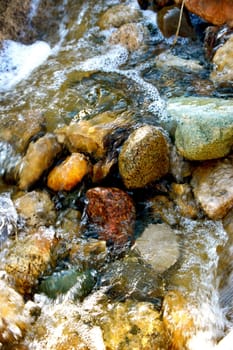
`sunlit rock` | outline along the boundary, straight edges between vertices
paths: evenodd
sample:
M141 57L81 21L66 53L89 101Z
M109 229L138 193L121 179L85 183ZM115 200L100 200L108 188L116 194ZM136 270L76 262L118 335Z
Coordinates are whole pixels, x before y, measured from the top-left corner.
M29 236L24 239L18 239L10 248L5 259L4 268L10 277L11 282L18 292L25 295L31 294L32 290L36 286L38 282L38 278L42 275L52 262L51 255L51 249L55 244L54 233L41 228L41 230L36 234Z
M233 23L232 0L212 0L208 1L196 0L186 0L185 3L185 7L191 12L201 17L208 22L212 23L216 25L221 25L225 23L229 24L232 27ZM175 0L176 3L181 4L183 0Z
M171 344L172 342L171 348L175 350L188 349L187 342L195 332L195 325L194 320L190 311L189 306L188 300L178 291L170 291L164 296L163 307L163 322L167 331L171 338Z
M162 9L158 12L157 19L158 24L159 28L164 36L168 38L176 34L177 31L180 14L180 10L178 7L174 6L167 6ZM194 29L193 29L189 18L187 13L185 12L184 11L182 18L178 35L183 37L187 37L194 38L195 36Z
M215 54L213 58L213 65L214 63L213 71L210 76L214 83L221 84L230 85L232 88L233 80L233 35L220 47L219 47Z
M113 188L95 187L96 188L89 189L86 194L87 202L85 210L87 218L87 223L89 234L97 235L99 239L107 241L117 247L117 246L121 247L133 240L134 226L135 225L136 213L133 201L129 195L123 191L117 188Z
M115 142L114 133L116 132L116 137L119 138L119 134L118 130L121 130L122 137L127 137L127 134L129 126L132 122L131 117L131 113L126 112L121 113L115 112L107 111L96 116L91 119L87 120L81 120L77 122L74 122L67 126L60 128L55 131L59 142L63 144L68 148L70 152L82 152L95 157L97 159L104 158L108 150L108 144L109 146ZM124 131L126 131L126 136L124 136Z
M55 158L61 150L61 147L56 138L53 134L47 134L42 137L35 142L31 142L27 150L26 154L22 160L21 164L19 166L19 189L26 190L30 187L37 181L39 180L45 170L47 170L52 164Z
M165 271L170 267L175 264L179 257L180 253L179 248L179 244L178 239L174 231L166 224L149 224L143 232L141 236L136 240L134 247L139 252L141 257L149 264L151 265L156 272L161 273Z
M40 111L28 111L28 112L16 114L9 114L1 116L0 125L0 139L10 143L17 152L22 153L26 150L31 138L36 135L43 130L44 125L45 121L44 117Z
M137 50L142 46L146 36L147 32L145 27L144 27L140 24L132 23L128 23L123 25L117 30L112 34L109 40L110 44L120 44L127 48L129 51L133 51Z
M227 213L233 206L233 181L232 177L233 169L233 162L231 157L227 159L209 162L201 165L194 171L191 182L193 187L194 194L196 198L200 203L203 209L208 216L212 219L216 220L224 217Z
M170 341L169 337L164 326L159 312L155 310L152 303L142 302L137 303L134 301L128 300L123 303L118 303L110 305L109 309L107 314L99 320L102 329L104 341L107 349L111 350L120 349L134 350L137 349L143 350L156 349L166 350L170 349L169 345Z
M119 27L123 25L124 24L132 22L137 22L139 19L141 15L139 10L130 6L124 4L120 4L112 7L107 10L107 11L103 13L98 22L98 26L99 25L101 29L107 29L111 27Z
M47 183L49 188L55 191L63 191L61 190L69 191L72 189L82 181L83 177L89 173L91 169L90 163L84 155L80 153L73 153L66 158L63 162L52 169L48 176Z
M176 69L181 71L182 72L186 71L191 73L195 72L197 73L202 71L203 67L198 60L186 59L183 58L173 54L168 50L163 52L156 57L156 66L160 69L164 70L165 71Z
M225 156L230 152L233 142L233 120L232 109L233 105L231 100L226 100L219 98L191 97L181 97L168 100L168 113L171 118L167 120L168 124L173 121L177 123L177 127L175 133L175 142L178 152L184 157L190 160L206 160L218 158Z
M133 256L126 256L122 259L117 260L107 265L103 271L100 282L101 286L105 287L107 295L114 300L120 300L131 299L141 301L148 301L152 302L155 308L159 310L161 309L162 297L163 299L165 285L164 281L160 274L155 272L155 270L138 256L131 255Z
M27 319L23 314L25 305L22 296L13 289L6 284L7 283L0 279L0 345L7 343L12 344L16 343L19 339L23 337L27 327Z
M42 225L48 226L54 223L56 218L56 214L54 204L50 198L49 194L44 191L33 191L22 195L15 199L14 202L17 211L20 216L26 223L26 225L33 226L44 226Z
M149 125L144 125L134 131L125 142L123 145L119 155L119 172L126 187L130 189L133 188L141 188L154 181L159 179L163 176L166 175L169 169L169 150L168 143L164 135L160 129Z

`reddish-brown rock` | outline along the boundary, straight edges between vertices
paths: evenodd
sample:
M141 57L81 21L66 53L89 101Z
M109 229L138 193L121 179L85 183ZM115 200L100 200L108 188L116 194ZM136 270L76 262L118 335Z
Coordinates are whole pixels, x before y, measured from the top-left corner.
M226 23L230 26L233 26L233 5L232 0L186 0L185 3L185 7L191 12L201 17L205 20L216 25L221 25ZM183 0L175 0L176 3L181 4Z
M122 246L128 242L132 241L136 214L133 202L130 196L123 191L117 188L111 188L95 187L87 191L86 195L88 202L86 208L86 212L88 219L88 224L91 230L98 234L99 239L105 240L117 246Z

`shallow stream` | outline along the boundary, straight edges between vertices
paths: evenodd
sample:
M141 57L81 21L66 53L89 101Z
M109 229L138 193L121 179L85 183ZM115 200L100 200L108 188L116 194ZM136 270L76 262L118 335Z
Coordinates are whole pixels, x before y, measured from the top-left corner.
M108 40L113 29L100 30L98 23L101 14L110 7L119 4L118 0L83 1L64 0L57 5L59 20L51 27L45 23L38 41L28 46L10 41L5 42L3 51L0 55L0 118L5 118L11 126L11 116L17 114L23 118L24 113L31 110L43 111L46 122L46 130L51 132L57 127L69 123L73 119L89 119L100 112L112 110L131 110L135 115L135 119L159 126L166 118L166 100L171 97L194 95L199 96L223 96L225 92L216 89L208 78L210 68L204 57L203 43L198 35L196 40L181 37L173 47L173 38L164 38L156 23L156 14L149 10L141 11L141 22L148 30L148 35L139 49L131 52L121 45L111 45ZM231 325L227 319L225 310L221 308L218 291L219 276L228 268L224 265L219 268L219 252L226 250L228 238L220 222L215 222L201 218L197 220L181 218L179 225L173 226L179 240L181 257L178 263L165 276L168 290L179 289L189 300L191 312L197 321L198 329L190 344L190 349L213 349L216 343ZM198 62L200 66L197 72L191 65L178 65L173 58L158 61L157 57L167 51L178 57ZM0 150L1 175L5 168L14 166L15 158L2 144ZM101 350L104 345L98 345L98 332L86 325L82 332L87 335L89 348ZM151 221L143 205L144 199L141 192L139 200L141 211L137 224L142 226ZM2 194L15 192L15 187L1 180L0 189ZM50 305L37 295L37 300L42 306L44 302L48 313L47 326L52 328ZM40 1L32 0L31 21L39 9ZM41 349L40 345L30 340L29 349ZM98 318L97 309L93 310L85 305L82 313L95 312ZM139 10L138 3L134 0L126 2Z

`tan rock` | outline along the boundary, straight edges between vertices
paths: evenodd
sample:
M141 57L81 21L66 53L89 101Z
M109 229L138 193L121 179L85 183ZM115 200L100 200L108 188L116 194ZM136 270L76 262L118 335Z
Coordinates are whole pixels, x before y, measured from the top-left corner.
M145 28L140 24L133 23L129 23L123 25L111 35L110 40L109 39L110 44L120 44L127 48L130 51L134 51L139 49L143 44L146 34L147 33Z
M49 188L55 191L63 191L61 190L69 191L71 190L82 181L83 177L89 173L91 169L91 165L87 159L83 154L79 153L73 153L68 157L60 164L51 170L48 176L47 183Z
M231 158L221 160L209 162L199 166L194 172L191 183L193 187L194 194L197 200L201 205L206 214L212 219L215 220L223 218L227 213L233 206L233 181L232 177L233 169L233 163Z
M123 145L119 155L119 171L126 188L141 188L154 181L159 179L167 173L169 169L169 149L167 141L165 137L160 129L150 125L144 125L133 132L125 142Z
M4 268L11 278L13 286L15 287L17 291L24 295L31 294L33 287L35 287L39 278L49 266L52 262L50 252L56 241L49 231L43 230L37 232L40 232L32 236L27 237L24 239L18 239L12 247L10 248L5 260Z
M231 85L232 87L233 81L233 34L226 42L226 43L217 50L213 58L213 62L214 66L213 71L210 76L213 81L214 82L218 84L224 84Z
M112 27L116 27L118 28L124 24L131 22L137 22L141 15L140 16L140 11L139 11L131 6L129 6L124 4L120 4L110 8L105 12L103 13L98 22L98 26L99 25L101 29L106 29Z
M50 165L51 166L54 159L61 150L61 147L56 138L53 134L46 134L46 135L37 140L35 143L30 143L26 154L22 160L21 164L19 166L19 189L26 190L30 187L37 181L39 180L44 171L48 169Z
M171 196L178 207L179 213L180 211L181 216L194 219L197 218L199 211L198 205L194 199L191 186L188 184L183 184L173 183L172 185L172 189Z
M43 191L33 191L25 194L14 200L15 207L19 215L26 221L27 225L32 226L38 226L49 225L54 223L56 216L54 204L50 198L47 192Z

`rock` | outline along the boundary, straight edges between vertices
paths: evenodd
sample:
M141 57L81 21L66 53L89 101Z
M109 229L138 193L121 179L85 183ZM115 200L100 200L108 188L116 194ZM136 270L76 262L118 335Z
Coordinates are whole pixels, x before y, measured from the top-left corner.
M44 128L45 120L43 114L39 111L28 111L23 113L17 114L8 114L1 117L0 124L0 139L10 143L16 152L23 153L25 152L28 145L30 141L33 137L41 132Z
M203 209L210 219L217 220L223 218L232 207L233 205L233 181L232 177L233 167L233 161L231 157L227 159L214 161L203 164L196 168L196 169L193 173L191 183L193 187L194 194L196 198L200 203Z
M26 154L23 158L21 163L19 166L19 188L22 190L26 190L32 186L36 181L38 181L46 169L47 170L51 165L55 158L61 150L61 147L56 138L53 134L49 134L49 133L39 139L34 143L31 142L27 150Z
M197 97L184 97L179 98L173 98L168 101L168 113L172 118L167 122L171 124L171 119L177 123L177 127L175 133L175 142L178 152L187 159L192 160L206 160L218 158L226 156L230 152L233 142L233 120L232 109L233 105L231 100L227 100L215 98Z
M161 303L164 293L164 280L153 268L140 258L132 255L133 256L126 256L122 259L117 260L107 265L101 276L100 285L104 287L108 296L115 300L120 300L131 299L141 301L149 301L154 304L154 307L159 310L161 309Z
M73 153L63 161L63 162L52 169L48 176L47 183L48 187L54 191L60 191L64 190L66 191L70 191L82 181L83 177L89 173L91 169L91 165L88 160L83 154L79 153Z
M22 338L25 333L27 326L27 320L24 314L24 310L25 304L22 296L16 292L13 288L9 287L5 281L0 280L0 345L2 348L2 344L13 344Z
M124 4L120 4L110 8L105 12L103 13L98 22L99 27L102 29L107 29L111 27L116 27L118 28L124 24L132 22L137 22L141 16L140 11L130 6Z
M168 38L176 34L177 31L180 14L180 9L176 6L167 6L160 10L157 15L157 20L158 26L163 35L167 38ZM195 33L192 27L188 14L185 11L182 16L181 24L180 27L178 35L182 37L188 37L193 38L195 37Z
M175 291L170 291L165 295L163 303L163 322L167 331L170 335L171 343L171 349L178 350L183 349L187 349L187 342L196 331L194 321L189 309L189 304L185 297L178 291L174 290Z
M208 22L212 23L219 26L226 23L230 25L231 26L233 26L233 22L232 1L230 0L211 0L207 2L202 0L186 0L185 3L185 7L191 12L199 16ZM181 4L183 0L175 0L176 3Z
M77 122L74 122L67 126L57 129L55 132L59 142L67 147L70 152L79 152L87 154L97 159L98 160L105 157L109 147L115 142L114 133L116 133L116 138L119 138L119 129L123 135L124 130L127 138L127 132L129 127L132 123L131 117L132 113L125 112L121 113L108 111L100 114L88 120L81 120Z
M33 191L22 195L16 199L14 201L15 206L18 213L22 219L26 221L26 226L34 226L36 227L46 225L44 226L48 226L55 223L56 215L54 204L50 198L47 192L43 191Z
M163 133L159 128L149 125L144 125L134 131L125 142L123 145L119 155L119 171L125 186L129 189L136 188L141 188L158 179L167 174L169 169L169 150L168 143Z
M103 336L106 348L110 350L119 349L125 349L130 350L137 349L144 350L155 349L168 350L170 339L165 329L159 312L155 310L152 304L147 302L141 302L137 303L128 299L125 303L117 303L111 306L108 313L105 317L100 317L99 321L103 332Z
M142 46L146 36L148 33L144 27L140 24L132 23L128 23L123 25L117 30L112 34L109 40L110 44L120 44L127 48L130 52L137 50Z
M202 71L203 70L203 66L196 60L186 59L173 55L170 51L164 51L156 57L156 64L157 68L162 69L165 71L177 69L177 70L189 72L193 73L194 72L198 73Z
M50 251L51 253L51 248L55 246L56 241L54 238L54 233L51 234L51 232L44 229L33 235L34 236L29 236L24 239L19 239L12 245L7 254L4 264L4 268L10 277L13 285L18 292L24 295L30 295L33 289L38 283L38 279L53 262L52 261Z
M94 187L96 188L89 189L86 194L87 202L85 210L85 213L87 217L88 231L98 235L98 238L112 244L116 247L121 247L132 241L133 237L136 214L135 208L132 200L128 194L118 188L114 188Z
M178 240L176 235L174 231L166 224L149 224L143 232L141 236L137 239L134 246L138 252L139 251L140 255L147 263L151 265L154 270L158 273L162 273L177 262L180 254Z
M232 87L233 81L233 35L222 45L224 46L219 47L215 54L213 58L213 63L214 65L213 70L210 76L214 83L222 85L222 84L229 85Z

